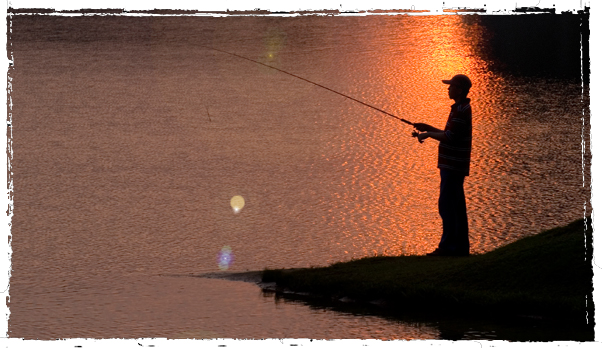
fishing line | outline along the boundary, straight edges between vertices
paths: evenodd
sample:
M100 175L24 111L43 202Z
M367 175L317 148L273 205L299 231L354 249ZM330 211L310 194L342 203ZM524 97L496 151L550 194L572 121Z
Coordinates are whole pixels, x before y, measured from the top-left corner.
M219 49L208 46L201 46L203 47L230 55L250 61L261 65L281 72L312 84L325 89L366 106L376 110L389 116L399 120L409 125L415 125L409 121L392 114L373 106L354 98L339 92L327 87L304 78L291 73L269 65L260 62L237 54Z

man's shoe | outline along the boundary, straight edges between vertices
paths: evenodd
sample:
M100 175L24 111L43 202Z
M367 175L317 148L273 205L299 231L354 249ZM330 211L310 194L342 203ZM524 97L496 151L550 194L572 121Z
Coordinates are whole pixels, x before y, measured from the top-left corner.
M433 252L425 254L428 256L446 256L446 253L440 249L438 248L433 251Z

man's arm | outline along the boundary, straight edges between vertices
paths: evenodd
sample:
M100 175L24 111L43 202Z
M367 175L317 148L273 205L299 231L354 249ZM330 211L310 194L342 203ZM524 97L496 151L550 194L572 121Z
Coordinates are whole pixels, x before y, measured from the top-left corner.
M434 130L436 131L428 131L424 133L421 133L417 135L418 140L421 142L428 138L432 138L439 141L446 141L448 140L447 136L444 131L438 130Z
M422 123L414 123L413 125L418 131L423 132L442 132L442 130L436 128L430 125Z

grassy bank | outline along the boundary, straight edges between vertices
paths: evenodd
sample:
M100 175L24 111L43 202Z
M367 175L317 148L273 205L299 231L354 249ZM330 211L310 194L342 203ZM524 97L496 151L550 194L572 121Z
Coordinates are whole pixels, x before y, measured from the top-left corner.
M524 238L488 253L460 258L416 256L374 257L334 264L328 267L303 269L265 270L262 278L264 282L275 282L278 288L336 299L346 297L363 302L378 301L385 302L387 307L406 310L457 311L498 315L532 315L586 324L586 309L589 313L589 324L593 322L592 280L593 274L591 265L592 251L592 236L591 219L587 219L587 224L581 219L566 226L557 228Z

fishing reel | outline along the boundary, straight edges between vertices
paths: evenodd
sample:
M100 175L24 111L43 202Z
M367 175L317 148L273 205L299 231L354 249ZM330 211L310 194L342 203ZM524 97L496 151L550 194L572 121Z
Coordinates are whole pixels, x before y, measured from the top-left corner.
M421 134L416 131L414 131L410 134L412 134L412 137L418 137L419 134ZM423 140L418 139L419 142L422 143L425 141Z

